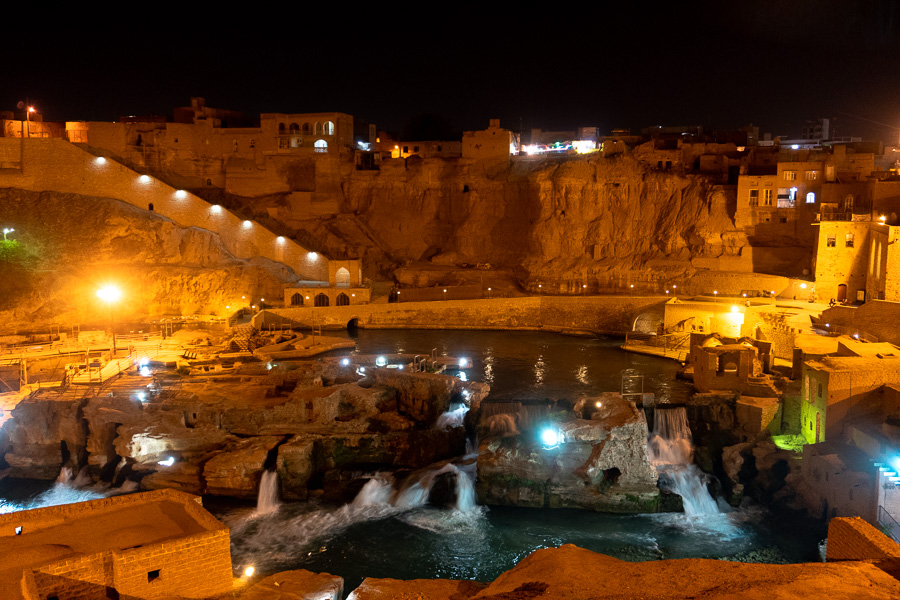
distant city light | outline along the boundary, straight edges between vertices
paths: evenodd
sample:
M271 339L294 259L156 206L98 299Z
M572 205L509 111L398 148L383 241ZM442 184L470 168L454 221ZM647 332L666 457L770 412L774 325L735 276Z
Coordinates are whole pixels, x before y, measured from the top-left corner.
M378 356L375 362L377 366L382 367L386 365L387 361L386 357L382 356Z
M795 150L799 149L800 146L797 144L793 144L792 146L791 144L791 149Z
M349 366L350 362L351 361L347 358L343 358L340 362L341 366Z

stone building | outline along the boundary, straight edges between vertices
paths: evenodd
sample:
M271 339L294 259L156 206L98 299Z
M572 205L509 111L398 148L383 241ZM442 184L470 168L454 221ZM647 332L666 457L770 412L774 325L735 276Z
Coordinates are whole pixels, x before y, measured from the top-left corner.
M885 386L900 382L900 348L888 343L865 343L848 338L839 341L837 354L805 362L802 369L801 416L801 430L808 443L818 443L829 439L840 438L845 429L851 422L861 419L873 419L879 422L883 421L883 396Z
M299 281L296 285L285 288L284 295L284 306L289 307L313 306L317 307L338 306L369 303L371 296L371 289L363 286L361 264L358 260L328 260L328 281Z
M48 507L0 515L0 553L4 558L0 571L0 588L4 600L31 600L101 598L206 598L232 592L233 583L229 530L201 507L199 497L172 490L159 490L65 505Z
M491 119L489 127L485 130L464 132L462 140L462 157L480 160L492 160L497 159L508 160L510 155L519 153L519 141L518 136L509 130L501 128L499 119Z

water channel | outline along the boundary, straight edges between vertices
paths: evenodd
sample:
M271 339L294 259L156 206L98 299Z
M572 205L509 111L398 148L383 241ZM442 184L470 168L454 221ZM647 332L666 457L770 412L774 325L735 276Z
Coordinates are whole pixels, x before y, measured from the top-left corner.
M488 582L536 549L569 543L631 561L694 557L724 558L762 562L801 562L818 560L818 543L825 529L817 523L747 505L733 511L719 502L724 512L691 517L682 514L612 515L583 511L471 506L461 510L418 505L401 507L364 499L342 507L311 502L285 504L258 514L254 505L207 497L204 505L232 528L232 557L236 573L253 564L259 576L298 567L343 576L348 593L365 577L474 579ZM571 398L621 389L623 375L643 375L643 387L663 401L685 400L691 393L690 384L674 378L678 365L672 361L620 351L621 339L586 339L546 333L520 332L392 330L360 330L356 339L358 353L432 353L465 356L474 362L466 377L492 385L491 397L512 399ZM77 501L104 494L102 488L67 490L63 487L0 481L0 512L68 501Z

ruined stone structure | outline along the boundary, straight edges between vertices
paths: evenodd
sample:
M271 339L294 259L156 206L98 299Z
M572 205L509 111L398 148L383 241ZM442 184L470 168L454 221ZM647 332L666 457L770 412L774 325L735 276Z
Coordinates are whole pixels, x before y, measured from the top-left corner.
M70 599L123 597L152 599L172 597L200 599L227 593L233 589L229 529L202 508L199 498L172 490L155 491L11 513L0 516L0 553L5 557L0 572L0 588L5 599L40 600L51 598Z

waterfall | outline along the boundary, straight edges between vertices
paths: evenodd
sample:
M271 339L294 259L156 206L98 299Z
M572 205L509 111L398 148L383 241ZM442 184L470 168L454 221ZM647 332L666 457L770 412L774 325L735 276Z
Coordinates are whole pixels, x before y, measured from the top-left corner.
M393 477L379 473L366 483L351 503L351 507L359 509L371 506L382 506L389 505L391 497L393 493Z
M75 475L73 469L67 466L62 467L58 476L56 480L57 484L66 484L70 483L73 479Z
M436 425L436 429L447 429L453 427L460 427L464 425L464 419L466 414L469 410L469 407L464 404L460 404L456 409L445 412L439 416Z
M271 470L265 470L262 475L259 490L256 514L266 514L278 511L280 503L278 493L279 483L277 471Z
M477 507L475 499L474 478L471 473L474 469L476 463L473 462L468 468L463 467L457 468L457 496L456 509L461 512L468 513L475 511Z
M649 442L649 450L651 462L658 470L662 486L682 497L685 515L689 517L719 513L718 507L704 484L704 475L693 462L693 449L692 436L684 407L662 409L658 407L654 413L654 427Z

